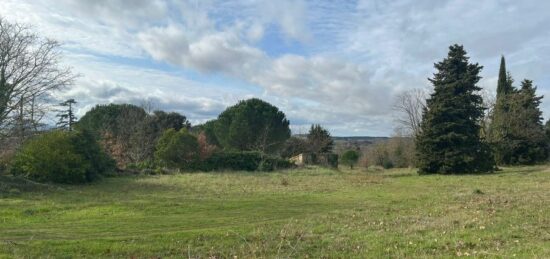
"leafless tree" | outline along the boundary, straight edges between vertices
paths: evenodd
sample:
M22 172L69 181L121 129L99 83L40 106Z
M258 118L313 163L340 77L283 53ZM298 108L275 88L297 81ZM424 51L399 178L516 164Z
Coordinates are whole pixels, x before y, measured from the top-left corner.
M9 129L13 132L13 125L22 125L32 119L33 126L44 113L40 109L44 106L39 103L54 91L71 84L75 77L68 68L62 68L60 64L61 51L59 43L53 40L39 37L28 26L16 23L11 23L0 17L0 133L6 133Z
M482 136L487 137L488 137L490 124L491 124L491 119L493 115L494 107L496 103L496 94L492 93L485 89L481 91L481 95L483 99L483 106L484 106L486 110L481 122Z
M426 106L426 101L428 94L427 90L421 89L412 89L403 92L397 96L397 98L393 108L398 114L396 120L407 133L407 135L416 136L420 131L420 126L422 119L422 115L423 111Z

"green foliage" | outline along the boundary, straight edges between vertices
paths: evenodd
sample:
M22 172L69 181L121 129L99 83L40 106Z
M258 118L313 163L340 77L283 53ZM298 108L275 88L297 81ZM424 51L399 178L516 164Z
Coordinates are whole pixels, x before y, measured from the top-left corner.
M87 130L94 133L98 138L103 131L110 131L114 136L123 135L129 135L127 133L128 129L144 120L147 115L143 108L130 104L110 104L106 105L98 105L93 108L84 115L77 124L77 128Z
M178 131L169 128L160 138L157 144L155 154L155 159L160 165L172 168L187 169L191 169L195 167L199 159L199 145L196 137L192 135L185 128Z
M59 104L60 106L64 107L64 110L60 110L57 116L59 120L56 125L59 129L63 129L71 131L73 130L73 127L77 120L77 117L74 115L73 106L77 103L73 98Z
M130 137L129 142L128 152L132 161L139 163L140 162L153 160L154 156L155 147L161 135L168 129L173 129L177 131L190 128L190 123L188 122L186 117L178 113L172 112L168 113L163 111L156 111L152 114L148 114L143 121L138 124L134 132Z
M445 174L456 173L471 173L492 171L494 167L494 161L489 148L480 138L480 122L484 114L484 110L482 98L477 92L481 89L476 85L480 78L479 73L483 66L470 63L462 46L454 45L450 47L447 59L435 64L437 71L430 80L434 87L434 92L427 101L427 107L424 112L421 127L422 131L417 138L416 144L419 173L441 173Z
M134 150L141 150L141 144L146 143L144 140L136 142L132 141L132 137L138 130L147 117L147 113L141 108L137 106L129 104L111 104L107 105L97 105L85 114L76 125L76 128L91 131L100 142L104 148L116 161L118 167L124 169L129 163L140 162L136 157L141 157L131 152Z
M498 164L510 165L533 164L546 161L548 156L548 139L542 121L542 113L539 108L541 102L542 96L536 96L536 87L533 86L532 81L527 79L522 82L522 86L520 90L516 90L512 93L506 95L502 102L506 103L507 109L505 113L506 117L506 123L498 125L499 120L495 122L494 129L499 131L498 138L493 139L493 143L495 150L495 156Z
M346 165L350 166L350 169L353 169L353 166L358 162L360 154L355 150L348 150L342 154L341 158L341 162Z
M501 62L501 67L497 89L497 99L494 107L490 125L488 138L494 150L496 163L502 165L514 165L539 163L547 160L548 154L548 141L542 121L542 113L539 108L542 97L536 96L536 87L533 86L532 81L526 79L522 83L521 89L517 90L513 86L514 81L509 72L505 71L504 57Z
M89 182L114 169L114 163L101 149L91 134L84 132L72 132L52 131L35 137L27 142L15 156L11 170L14 175L22 176L40 182L73 183L80 183Z
M234 106L230 107L220 114L214 125L213 129L216 141L227 151L259 151L265 153L276 153L290 136L289 122L286 118L284 113L278 110L278 108L270 104L259 99L254 98L245 101L241 101ZM211 138L209 130L211 125L208 125L207 137Z
M100 139L105 148L117 161L119 167L124 168L128 165L145 161L153 160L156 143L165 130L172 129L178 131L183 128L190 129L190 124L185 116L173 112L169 113L161 111L156 111L152 114L147 114L143 108L129 104L110 104L108 105L99 105L93 108L83 116L77 125L78 128L87 129L94 133L97 138Z
M205 171L225 170L244 171L270 171L282 169L292 168L293 164L287 160L278 157L266 155L256 151L245 151L243 152L219 152L215 153L210 157L201 163L198 169Z
M500 65L498 82L497 85L497 99L499 99L503 96L514 92L514 89L512 85L513 81L509 73L507 73L504 56L502 56Z
M220 170L252 171L257 170L261 161L263 156L262 153L255 151L249 151L239 152L231 151L222 152L214 153L211 157L204 161L201 170L207 171Z
M308 148L310 152L317 154L324 153L328 153L332 152L334 144L333 140L329 132L318 124L313 124L311 127L309 132L307 136Z

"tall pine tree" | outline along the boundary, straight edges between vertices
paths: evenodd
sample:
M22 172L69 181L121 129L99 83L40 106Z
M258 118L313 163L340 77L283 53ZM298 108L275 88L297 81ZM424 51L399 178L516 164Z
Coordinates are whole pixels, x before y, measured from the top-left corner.
M448 57L433 66L438 70L430 81L434 86L434 92L427 101L427 106L424 111L421 127L422 131L417 138L417 155L419 172L425 174L440 173L444 174L459 173L473 173L490 171L494 169L494 160L490 150L480 137L480 121L484 115L483 99L477 92L482 89L476 85L480 79L479 73L483 66L470 63L463 46L459 45L454 45L449 48Z
M70 99L58 104L64 108L60 110L57 116L60 120L56 124L58 128L70 131L74 130L73 129L73 127L77 120L77 118L74 113L73 109L73 105L77 103L74 99Z

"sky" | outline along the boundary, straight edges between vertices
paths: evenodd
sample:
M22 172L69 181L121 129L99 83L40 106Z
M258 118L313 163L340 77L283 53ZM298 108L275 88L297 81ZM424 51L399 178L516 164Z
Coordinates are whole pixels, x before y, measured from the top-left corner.
M397 95L412 88L431 89L428 79L434 72L433 64L446 56L449 46L456 43L464 45L472 61L484 66L479 85L489 94L494 93L501 54L506 57L507 67L518 84L524 78L533 79L539 94L550 96L550 1L526 0L522 1L510 0L394 0L321 1L281 0L254 1L166 0L0 0L0 16L10 22L30 24L38 34L63 43L63 64L79 75L73 86L57 93L59 99L76 98L79 116L97 104L120 103L148 104L158 109L183 113L194 125L215 118L222 111L240 100L256 97L272 103L284 112L290 121L293 133L306 133L311 123L321 124L337 136L391 136L396 126L394 104ZM546 118L550 117L550 99L544 98L541 107Z

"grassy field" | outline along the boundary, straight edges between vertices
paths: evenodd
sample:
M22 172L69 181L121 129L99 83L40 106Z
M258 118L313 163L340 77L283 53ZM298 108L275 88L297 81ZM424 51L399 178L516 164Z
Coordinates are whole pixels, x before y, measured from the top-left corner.
M34 193L13 189L0 195L0 257L34 258L38 257L73 258L165 257L216 258L290 258L439 257L454 257L458 256L550 258L550 167L533 167L511 168L489 175L441 176L418 176L411 170L365 171L336 171L314 168L272 173L194 173L159 176L134 176L111 178L90 185L45 187Z

